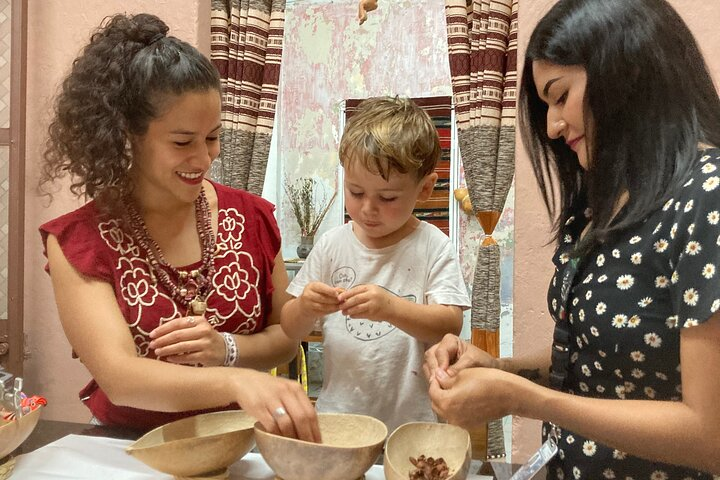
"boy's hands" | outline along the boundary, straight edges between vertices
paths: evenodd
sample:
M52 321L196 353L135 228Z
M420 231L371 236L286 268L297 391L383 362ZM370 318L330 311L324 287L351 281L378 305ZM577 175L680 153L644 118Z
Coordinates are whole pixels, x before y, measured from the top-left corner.
M302 294L298 298L302 310L307 314L315 318L336 312L340 309L340 305L339 294L343 292L342 288L333 287L321 282L311 282L305 286Z
M364 318L369 320L386 321L393 318L397 302L399 298L384 288L371 284L364 284L352 288L340 294L337 298L341 301L342 314L347 316Z

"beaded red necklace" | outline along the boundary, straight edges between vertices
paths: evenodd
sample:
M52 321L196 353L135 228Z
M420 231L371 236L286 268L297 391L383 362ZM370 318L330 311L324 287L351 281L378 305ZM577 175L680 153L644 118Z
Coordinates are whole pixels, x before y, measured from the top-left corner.
M153 282L159 281L170 292L173 299L187 309L187 315L203 315L207 308L206 300L212 285L212 278L215 272L213 257L215 246L215 240L212 228L210 208L203 188L194 203L197 229L200 238L202 251L202 262L200 268L188 272L176 269L166 261L159 247L149 234L143 219L137 210L132 200L127 201L127 210L129 218L129 224L135 239L146 254L146 258L151 268L150 274Z

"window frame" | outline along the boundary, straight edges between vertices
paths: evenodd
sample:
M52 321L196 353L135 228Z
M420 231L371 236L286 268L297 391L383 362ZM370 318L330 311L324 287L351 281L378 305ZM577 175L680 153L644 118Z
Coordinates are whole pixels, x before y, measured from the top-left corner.
M9 147L8 179L9 183L8 210L8 245L7 256L8 278L8 319L0 319L0 361L4 369L16 376L22 376L24 355L24 250L25 170L27 59L27 0L11 0L11 40L10 93L10 117L9 128L0 128L0 146Z

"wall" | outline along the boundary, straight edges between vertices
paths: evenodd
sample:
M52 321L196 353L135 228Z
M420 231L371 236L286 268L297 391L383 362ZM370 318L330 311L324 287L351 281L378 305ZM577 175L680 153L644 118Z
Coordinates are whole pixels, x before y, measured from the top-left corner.
M539 349L547 351L552 335L552 322L546 309L546 293L552 270L550 259L553 249L545 245L549 240L550 227L529 161L518 136L518 149L516 159L515 235L514 316L513 348L516 355L528 354ZM720 6L717 0L669 0L689 25L699 42L717 85L720 85L720 31L716 28L720 21ZM539 422L526 420L514 419L513 430L513 462L525 461L540 444ZM534 25L556 0L520 0L519 21L519 59L524 58L524 52Z
M195 45L202 37L201 49L209 53L209 1L199 0L28 0L28 55L26 175L25 326L28 357L25 363L25 388L27 392L43 394L48 400L48 408L43 418L70 421L88 421L88 411L77 399L77 393L90 377L80 362L71 358L71 350L62 331L57 315L50 280L43 270L45 262L38 233L38 225L76 207L81 203L65 193L65 184L49 206L47 198L38 196L36 188L47 125L51 114L52 98L76 55L105 16L120 12L131 13L153 13L162 18L170 27L172 34Z

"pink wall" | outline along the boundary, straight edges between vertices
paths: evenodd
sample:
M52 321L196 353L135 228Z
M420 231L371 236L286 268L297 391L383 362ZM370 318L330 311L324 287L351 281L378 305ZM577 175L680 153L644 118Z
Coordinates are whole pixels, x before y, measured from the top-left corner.
M546 290L552 271L550 259L553 249L545 245L549 239L550 223L547 218L541 198L536 186L530 163L518 137L518 144L515 183L516 193L515 216L514 333L514 355L523 354L539 349L548 350L552 333L552 323L546 308ZM698 0L670 0L692 29L701 46L716 82L720 85L720 36L717 26L720 21L720 10L716 1ZM513 424L513 462L525 461L540 444L540 422L516 419ZM520 0L519 21L519 59L523 58L526 45L534 26L556 0Z
M36 187L47 126L51 112L52 97L74 58L87 41L92 30L98 26L104 17L118 12L135 13L146 12L156 14L170 26L171 34L194 44L203 39L200 48L209 53L209 28L210 8L207 0L28 0L28 55L26 180L25 323L27 359L25 363L25 388L27 392L43 394L48 400L48 408L43 418L70 421L87 421L90 415L77 399L77 392L87 381L89 374L77 360L71 359L71 351L63 333L58 319L49 277L42 271L45 263L37 228L40 224L78 206L79 202L63 191L57 194L51 204L37 194Z

